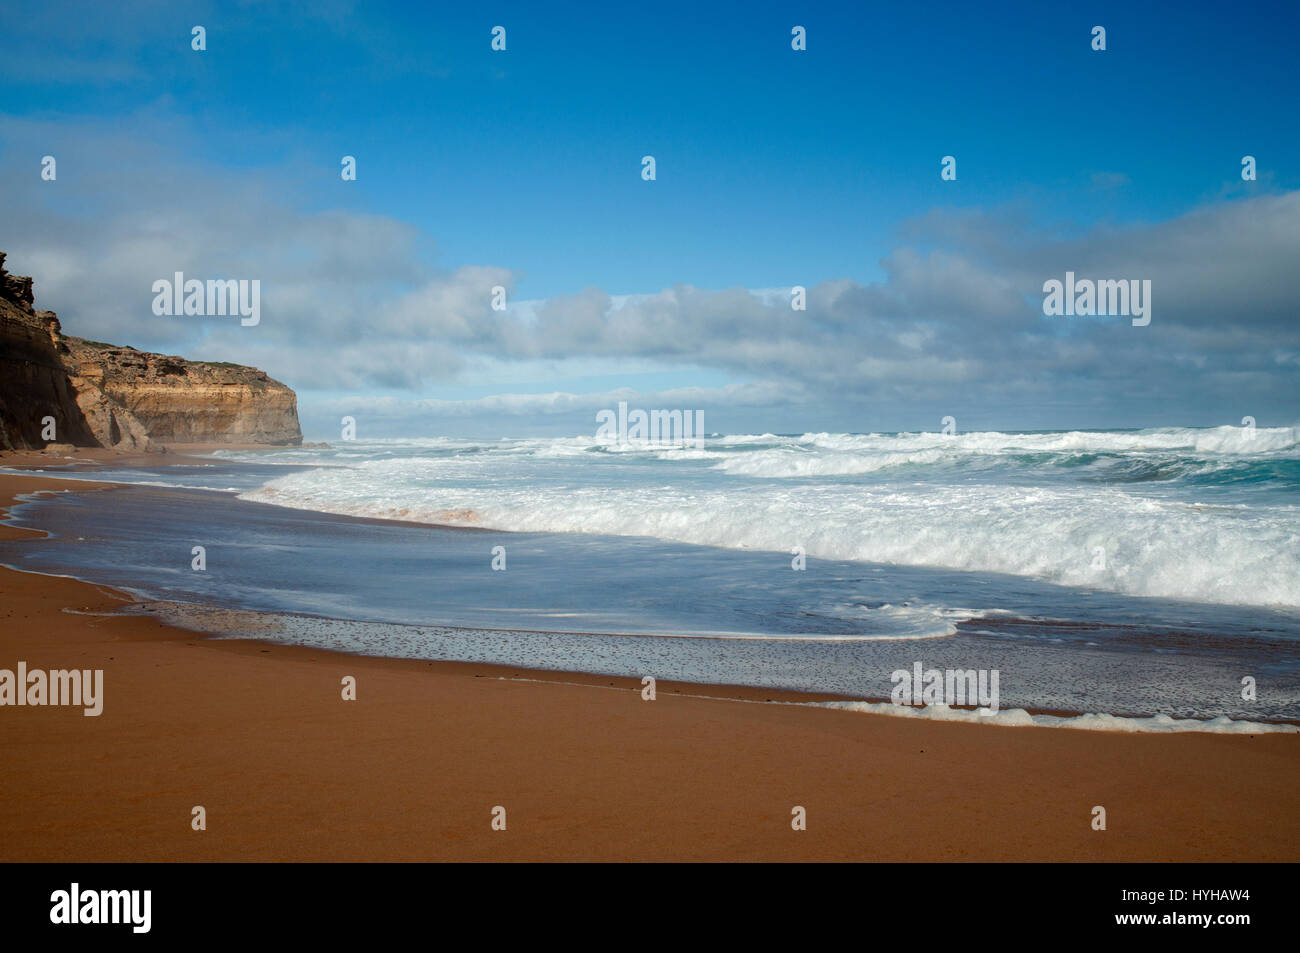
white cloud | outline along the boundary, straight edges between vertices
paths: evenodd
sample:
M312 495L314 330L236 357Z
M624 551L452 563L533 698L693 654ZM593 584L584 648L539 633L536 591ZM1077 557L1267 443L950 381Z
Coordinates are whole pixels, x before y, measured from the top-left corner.
M140 142L186 142L186 128L159 119L150 136L126 136L101 124L1 119L0 136L23 147L5 152L0 170L8 182L29 181L0 195L0 247L9 252L11 271L35 275L38 306L58 309L67 333L203 358L255 364L300 390L315 391L409 390L413 399L374 406L416 416L548 415L609 405L617 388L586 395L562 384L564 374L700 370L742 382L688 396L636 395L628 399L671 406L762 406L807 399L829 406L947 402L948 406L1034 409L1068 403L1124 411L1137 399L1176 410L1295 415L1298 400L1293 374L1300 345L1300 291L1293 272L1300 257L1300 192L1208 204L1172 221L1061 235L1006 215L940 210L900 226L900 245L882 263L885 279L866 284L833 275L809 286L807 311L791 311L787 289L704 289L681 285L637 295L613 296L595 286L496 313L489 305L494 284L514 292L516 277L506 263L474 263L438 269L428 257L429 237L396 218L311 207L289 169L226 171L141 146ZM1147 329L1099 319L1047 319L1041 314L1042 282L1070 270L1081 276L1152 279L1153 321ZM252 329L227 320L153 316L151 284L179 270L192 277L260 278L263 323ZM503 381L512 367L561 376L554 394L507 393L468 401L419 401L422 390L463 384L483 366ZM56 199L17 157L48 151L101 157L87 169L63 166Z

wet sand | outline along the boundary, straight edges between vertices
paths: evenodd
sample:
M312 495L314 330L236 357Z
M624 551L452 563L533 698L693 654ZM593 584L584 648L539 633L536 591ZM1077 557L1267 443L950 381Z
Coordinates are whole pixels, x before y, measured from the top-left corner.
M937 723L758 702L799 697L769 691L659 683L657 701L642 701L639 681L465 664L361 657L240 639L212 640L141 617L100 615L130 601L124 594L71 579L0 569L0 667L104 669L104 714L85 718L80 708L0 706L0 860L81 861L193 860L950 860L1294 861L1300 857L1300 816L1293 804L1300 773L1300 739L1293 735L1146 735ZM96 488L38 476L0 476L0 507L35 489ZM791 830L793 807L807 809L807 831ZM357 700L341 699L341 679L356 678ZM190 829L195 805L206 809L207 830ZM1107 831L1091 829L1096 804L1107 811ZM495 806L506 808L506 831L491 829ZM109 455L94 462L142 464L139 458ZM6 538L40 535L0 523Z

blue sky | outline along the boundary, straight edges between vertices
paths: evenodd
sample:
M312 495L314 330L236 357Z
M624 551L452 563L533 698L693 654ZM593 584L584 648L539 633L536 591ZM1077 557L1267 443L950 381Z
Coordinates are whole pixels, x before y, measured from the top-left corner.
M723 430L937 429L939 410L961 408L972 426L1012 429L1193 423L1293 423L1299 414L1294 281L1300 82L1294 63L1297 4L813 4L494 5L484 11L407 4L60 4L6 12L0 34L1 243L15 272L35 275L39 306L58 310L68 332L199 357L255 363L299 390L306 429L327 436L340 409L357 405L385 432L581 432L613 393L639 400L694 399ZM1071 328L1034 313L1042 281L1069 268L1106 277L1155 277L1155 317L1144 338L1112 321ZM254 330L152 315L148 281L184 267L190 275L261 278L264 322ZM822 289L807 312L753 308L727 293L796 286ZM510 315L480 310L495 283L509 288ZM58 157L58 181L40 181L40 157ZM1257 157L1259 180L1241 181L1241 156ZM957 181L940 181L941 156L957 157ZM357 181L339 179L342 155L357 157ZM807 52L790 50L793 25L807 27ZM507 28L507 51L490 50L492 26ZM193 25L207 28L207 50L189 49ZM1107 28L1107 51L1090 49L1095 24ZM656 157L657 180L640 179L644 154ZM1187 287L1186 274L1215 278L1211 288ZM502 402L491 397L532 394L557 398ZM1187 367L1216 375L1193 383Z

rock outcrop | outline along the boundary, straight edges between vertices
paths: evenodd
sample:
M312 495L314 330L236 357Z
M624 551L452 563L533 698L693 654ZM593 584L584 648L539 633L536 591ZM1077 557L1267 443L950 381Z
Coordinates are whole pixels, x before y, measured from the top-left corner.
M54 312L34 311L33 279L8 275L4 268L5 254L0 252L0 449L34 449L57 443L148 451L169 443L301 444L294 391L255 368L232 364L193 361L65 336Z

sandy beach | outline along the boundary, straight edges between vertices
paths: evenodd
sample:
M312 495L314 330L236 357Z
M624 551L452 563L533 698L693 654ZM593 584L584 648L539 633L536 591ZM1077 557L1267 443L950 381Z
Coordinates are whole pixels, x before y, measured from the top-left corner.
M126 595L75 580L2 569L0 667L104 669L104 708L100 717L85 717L80 708L6 707L0 711L0 858L7 861L270 860L706 860L1293 861L1300 857L1300 816L1292 809L1300 772L1300 745L1292 735L1155 735L943 724L769 703L800 697L768 691L660 683L657 701L643 701L637 681L463 664L360 657L248 640L212 640L141 617L105 614L130 601ZM0 506L22 494L70 486L47 476L0 476ZM1094 805L1107 809L1107 831L1090 827ZM341 679L356 677L357 700L341 699ZM203 805L208 829L191 830L191 810ZM793 807L806 808L807 830L791 829ZM506 831L492 830L492 810L506 808ZM8 538L31 532L0 525Z

